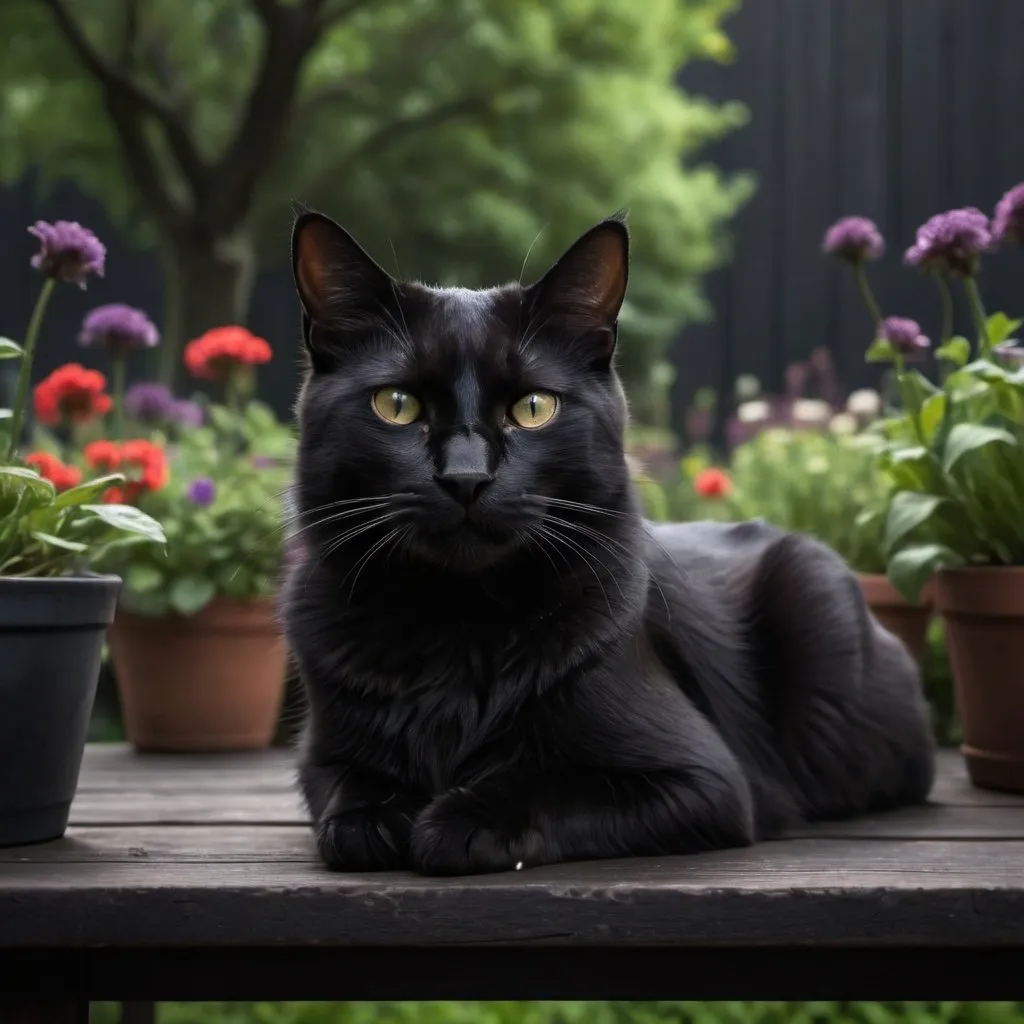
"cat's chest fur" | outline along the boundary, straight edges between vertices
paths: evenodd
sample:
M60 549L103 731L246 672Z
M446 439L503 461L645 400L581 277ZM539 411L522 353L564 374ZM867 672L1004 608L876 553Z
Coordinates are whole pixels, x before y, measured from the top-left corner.
M373 603L339 610L329 630L311 631L302 646L307 678L315 681L309 693L313 742L322 746L313 754L327 760L342 757L398 779L426 793L439 793L477 773L484 761L489 768L538 745L538 709L557 700L558 685L593 657L565 618L546 612L501 619L481 602L473 616L448 620L441 594L433 608L393 604L387 612ZM303 633L302 599L292 604L292 633Z

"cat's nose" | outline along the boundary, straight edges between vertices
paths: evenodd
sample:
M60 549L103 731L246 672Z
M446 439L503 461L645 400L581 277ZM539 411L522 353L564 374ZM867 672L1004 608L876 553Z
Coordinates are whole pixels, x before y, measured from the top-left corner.
M473 502L491 479L490 475L483 472L463 471L440 474L436 479L444 490L461 503L468 506Z
M489 465L490 453L486 440L477 434L451 436L445 444L442 452L441 463L436 478L439 485L454 498L466 506L470 505L493 478Z

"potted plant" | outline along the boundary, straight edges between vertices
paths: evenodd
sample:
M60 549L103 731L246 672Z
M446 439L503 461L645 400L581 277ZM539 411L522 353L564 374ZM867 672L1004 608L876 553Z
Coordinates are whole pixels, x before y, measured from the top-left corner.
M881 462L897 490L888 509L884 535L888 577L907 600L915 600L934 573L934 603L944 619L964 740L962 747L972 781L979 786L1024 793L1024 351L1012 337L1023 322L998 313L987 317L976 279L983 253L998 243L1024 240L1024 186L1018 186L1002 198L993 223L978 209L968 208L937 215L920 228L904 260L933 276L942 298L940 343L935 353L945 368L938 386L910 366L930 345L915 321L876 317L876 335L867 358L890 365L902 399L902 411L886 423L887 444ZM974 341L953 334L950 285L962 286L972 315Z
M79 470L49 451L21 453L21 440L34 356L46 307L59 281L84 285L91 274L104 272L105 249L94 235L75 222L38 223L30 229L42 246L32 262L45 276L22 346L0 338L0 358L21 360L13 409L0 411L0 665L0 846L50 840L64 834L78 778L98 677L105 632L113 618L121 582L118 577L92 571L110 552L164 542L159 524L137 509L115 502L103 502L102 496L125 479L115 472L83 484ZM84 422L111 406L101 377L84 379L70 374L48 393L59 417Z
M128 737L138 750L204 751L261 748L272 741L283 697L286 651L275 617L274 597L282 561L281 497L289 482L294 446L292 436L268 407L253 399L255 366L271 357L268 344L240 327L217 328L186 346L185 361L194 376L213 380L224 389L224 403L209 404L202 424L183 431L169 447L170 477L164 486L142 489L129 499L162 522L169 541L165 556L141 550L113 554L107 566L125 577L120 606L110 634L110 646ZM137 385L126 398L129 414L152 425L157 436L183 414L180 403L157 385ZM94 472L121 465L135 453L110 442L96 442L84 452Z

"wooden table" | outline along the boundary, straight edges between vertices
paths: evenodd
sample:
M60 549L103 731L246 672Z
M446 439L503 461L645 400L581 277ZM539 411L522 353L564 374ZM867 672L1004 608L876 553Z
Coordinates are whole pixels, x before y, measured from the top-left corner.
M410 874L338 875L321 869L293 786L291 758L286 752L215 756L139 756L120 745L89 748L67 837L46 845L0 850L0 992L74 999L259 998L1021 998L1024 994L1024 799L970 788L958 755L946 752L930 806L848 822L798 829L787 839L748 849L689 857L564 865L503 875L452 880L423 879Z

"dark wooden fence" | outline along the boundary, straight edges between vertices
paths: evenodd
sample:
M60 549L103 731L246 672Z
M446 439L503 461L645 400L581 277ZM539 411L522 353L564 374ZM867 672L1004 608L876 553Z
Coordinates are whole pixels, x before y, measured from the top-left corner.
M929 283L899 265L901 254L926 216L951 206L975 204L989 211L1004 190L1024 178L1024 0L747 0L727 26L739 52L732 66L692 65L681 76L686 89L718 99L739 98L751 108L751 122L708 151L707 158L729 171L750 170L758 179L758 192L736 220L733 260L707 282L716 320L685 329L674 351L680 370L675 393L677 422L681 427L684 403L700 385L728 393L737 374L754 373L770 390L779 388L785 366L823 344L831 349L846 388L874 381L876 372L861 362L870 326L846 276L819 255L820 238L827 224L842 214L859 213L876 218L889 240L889 254L872 274L884 309L917 317L934 329L935 300ZM0 334L21 334L37 284L27 262L34 247L23 226L38 217L81 219L101 232L109 247L110 281L96 281L84 295L64 290L49 322L40 373L76 355L72 338L84 311L101 302L129 299L159 316L162 303L156 261L127 247L92 202L67 185L40 202L30 181L0 192ZM254 296L249 326L278 343L278 356L261 378L262 390L282 414L289 409L296 379L296 359L288 345L296 335L295 305L286 269L264 273ZM1024 253L1006 253L987 263L983 284L990 307L1024 311Z
M780 388L784 368L820 345L829 346L847 388L877 382L877 371L861 362L871 328L848 277L819 253L826 225L841 215L859 213L876 219L889 242L889 253L871 274L884 311L917 317L932 331L936 323L935 286L901 265L902 253L912 241L916 227L930 215L955 206L975 205L989 212L1004 191L1024 178L1024 0L747 0L726 27L738 51L732 66L692 65L681 75L685 89L717 99L736 98L749 106L751 122L713 148L707 158L728 171L751 169L758 178L758 192L735 221L733 261L707 281L716 321L685 330L674 351L680 370L675 397L679 425L683 405L697 387L709 385L728 394L738 373L753 373L771 390ZM1001 253L985 265L983 287L990 309L1024 310L1024 253Z

